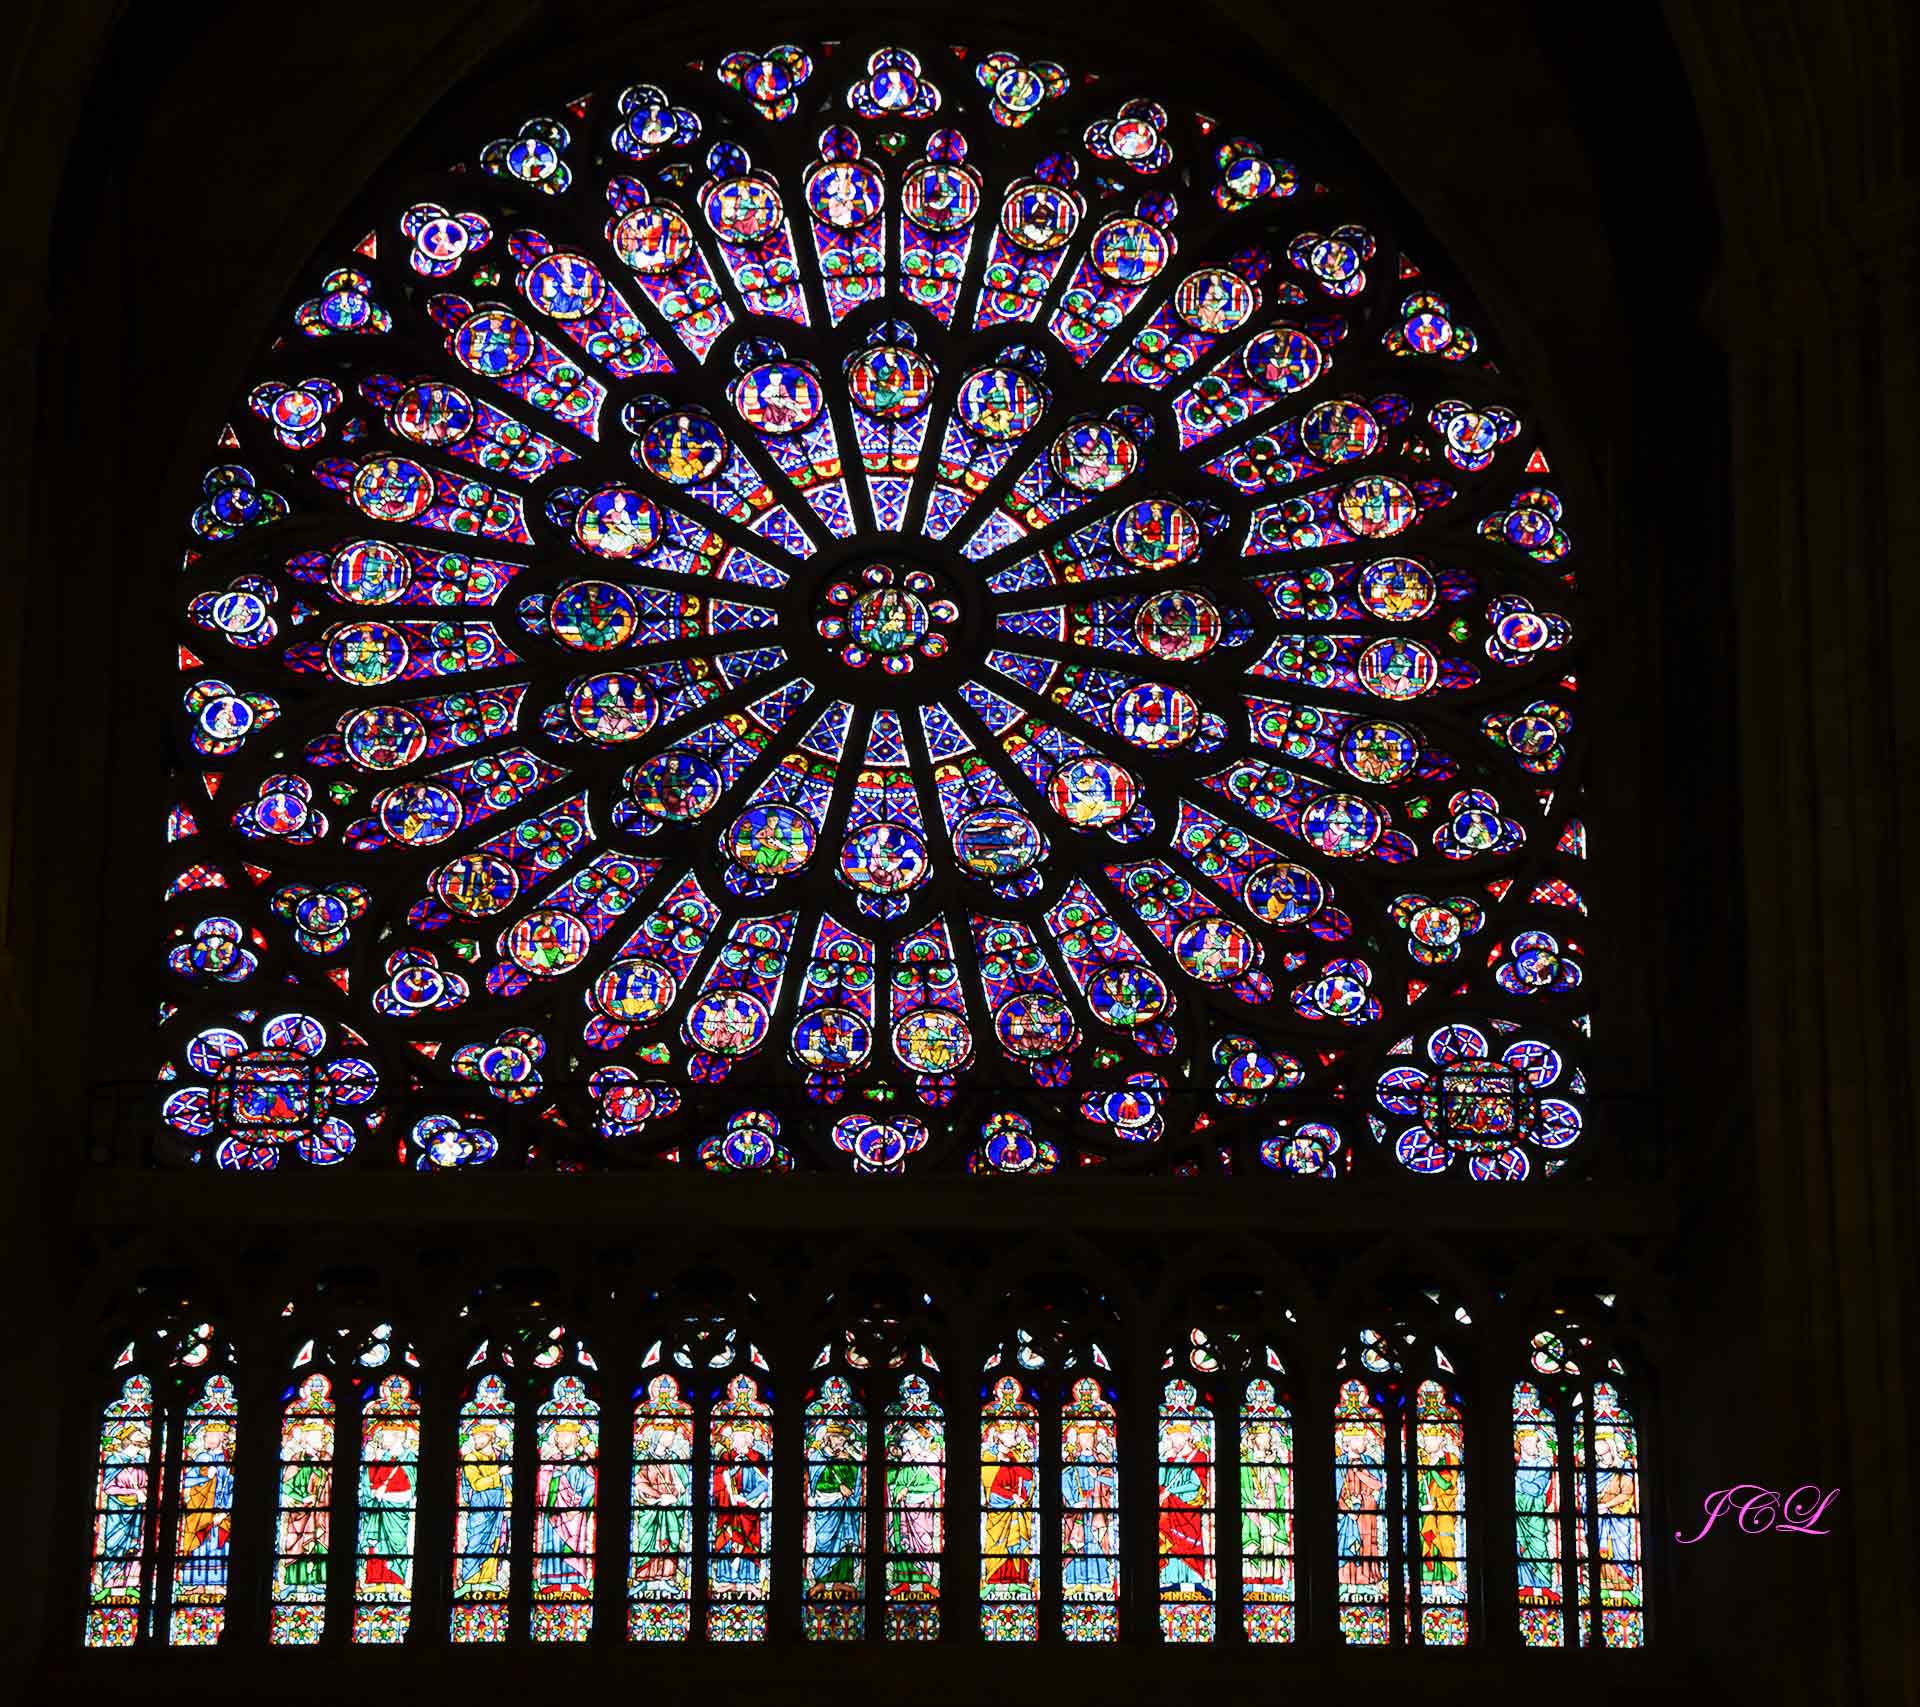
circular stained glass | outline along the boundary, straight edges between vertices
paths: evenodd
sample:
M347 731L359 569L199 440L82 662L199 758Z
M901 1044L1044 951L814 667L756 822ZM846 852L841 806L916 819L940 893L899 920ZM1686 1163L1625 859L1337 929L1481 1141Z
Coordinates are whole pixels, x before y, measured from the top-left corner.
M497 148L471 151L453 210L422 220L401 187L294 298L182 513L180 749L220 757L177 785L166 966L172 1131L202 1160L272 1153L223 1129L215 1060L260 1054L263 1011L327 1014L315 1060L347 1039L430 1117L486 1117L491 1165L689 1159L775 1110L797 1166L879 1167L873 1143L835 1146L833 1130L928 1132L882 1159L910 1171L998 1155L1019 1130L1034 1172L1083 1154L1258 1180L1280 1172L1438 1171L1497 1142L1545 1179L1586 1131L1585 1005L1605 962L1515 994L1480 956L1529 932L1588 938L1577 704L1579 530L1482 316L1428 239L1363 224L1306 137L1265 133L1266 115L1169 111L1125 98L1107 66L1063 66L914 45L918 63L823 51L730 62L731 42L687 65L635 66L556 123L503 114ZM1483 1039L1474 1067L1395 1044L1442 1033Z

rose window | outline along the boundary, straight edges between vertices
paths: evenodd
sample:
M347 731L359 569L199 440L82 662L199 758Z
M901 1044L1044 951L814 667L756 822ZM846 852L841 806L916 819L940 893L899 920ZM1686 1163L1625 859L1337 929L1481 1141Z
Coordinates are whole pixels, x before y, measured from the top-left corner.
M1577 542L1540 431L1465 291L1427 244L1323 186L1312 143L1074 67L895 45L871 56L791 46L648 69L472 143L433 189L394 197L327 256L269 339L187 509L176 643L181 695L167 885L165 1154L224 1166L360 1165L1036 1173L1095 1165L1336 1180L1364 1170L1515 1180L1561 1167L1581 1129L1587 1039Z

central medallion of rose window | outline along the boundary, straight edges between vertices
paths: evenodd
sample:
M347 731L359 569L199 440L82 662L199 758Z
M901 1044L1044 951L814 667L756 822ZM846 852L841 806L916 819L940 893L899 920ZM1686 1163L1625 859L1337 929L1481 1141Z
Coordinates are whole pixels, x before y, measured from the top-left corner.
M941 591L939 578L927 569L901 569L878 562L853 575L830 583L822 595L817 631L835 649L842 664L858 669L875 664L892 675L911 673L918 660L939 658L950 649L949 631L960 615L957 603Z

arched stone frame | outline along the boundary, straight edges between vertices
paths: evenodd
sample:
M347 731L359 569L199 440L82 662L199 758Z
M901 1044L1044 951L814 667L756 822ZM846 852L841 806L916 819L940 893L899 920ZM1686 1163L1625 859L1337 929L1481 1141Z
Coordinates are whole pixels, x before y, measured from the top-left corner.
M1766 27L1746 18L1705 21L1708 14L1687 12L1678 29L1700 71L1695 85L1709 90L1701 99L1709 111L1710 127L1720 127L1724 118L1729 125L1772 124L1774 108L1783 105L1794 112L1796 124L1804 120L1804 135L1824 139L1814 145L1777 150L1769 139L1762 143L1777 166L1756 174L1747 169L1755 150L1743 141L1720 148L1720 156L1727 164L1722 201L1748 237L1750 251L1755 244L1764 251L1771 237L1767 235L1753 236L1757 232L1769 234L1776 228L1763 222L1774 219L1778 211L1753 211L1742 185L1791 186L1782 199L1796 207L1831 208L1834 222L1842 228L1852 227L1860 203L1853 186L1855 178L1867 187L1862 193L1869 205L1879 196L1881 205L1898 208L1897 186L1901 178L1897 152L1881 148L1855 150L1852 139L1856 122L1882 139L1898 135L1898 91L1902 58L1898 32L1875 34L1879 26L1868 21L1849 33L1841 30L1825 40L1812 43L1816 51L1804 52L1805 42L1796 42L1789 32L1766 33ZM1760 1165L1759 1202L1791 1206L1783 1221L1763 1243L1770 1253L1777 1253L1781 1307L1753 1311L1744 1298L1725 1297L1712 1305L1721 1315L1726 1330L1696 1343L1696 1356L1710 1355L1697 1349L1701 1344L1714 1348L1713 1354L1737 1358L1740 1334L1771 1331L1768 1326L1789 1320L1800 1306L1797 1288L1807 1266L1791 1253L1798 1252L1809 1238L1819 1241L1825 1236L1816 1229L1810 1231L1798 1216L1802 1204L1809 1201L1797 1184L1781 1187L1781 1180L1790 1174L1797 1182L1800 1153L1796 1141L1792 1149L1770 1149ZM43 21L34 39L47 50L45 61L49 74L33 91L35 99L17 108L17 122L26 128L19 145L12 152L16 159L47 158L58 152L63 139L62 119L75 116L83 109L77 81L70 77L65 87L70 92L63 116L60 107L60 65L89 64L96 21L79 12L71 12L57 25ZM1861 1560L1880 1558L1891 1563L1897 1575L1888 1578L1883 1569L1862 1567L1862 1580L1874 1585L1870 1595L1882 1597L1879 1603L1853 1596L1840 1589L1837 1576L1818 1571L1807 1580L1817 1594L1831 1592L1844 1595L1835 1610L1843 1619L1859 1619L1856 1627L1866 1633L1863 1652L1870 1657L1862 1661L1878 1677L1890 1676L1885 1667L1896 1662L1901 1640L1897 1621L1881 1617L1871 1609L1874 1603L1892 1607L1912 1604L1913 1597L1899 1592L1897 1571L1911 1569L1903 1543L1882 1533L1861 1540ZM1364 49L1344 50L1337 21L1311 40L1297 37L1289 45L1289 57L1302 74L1327 91L1331 99L1341 95L1344 80L1346 100L1337 102L1352 111L1361 110L1357 95L1362 83L1357 67L1364 62ZM1817 1408L1794 1413L1808 1422L1804 1449L1796 1453L1783 1445L1774 1449L1781 1475L1794 1475L1796 1463L1805 1464L1809 1450L1824 1464L1824 1453L1854 1450L1841 1444L1852 1438L1844 1428L1815 1427L1812 1420L1820 1413ZM1752 490L1772 493L1800 479L1798 458L1778 454L1763 445L1751 444L1751 453L1741 465L1754 476ZM1714 67L1736 60L1751 70L1748 80L1782 92L1783 102L1756 103L1746 100L1721 99L1712 92ZM1466 69L1456 81L1430 75L1431 68L1422 74L1438 94L1454 87L1475 88L1474 78L1484 77L1484 67L1504 62L1466 31L1461 42ZM1873 468L1875 452L1868 443L1867 454L1855 466L1860 472L1823 481L1811 497L1816 510L1835 502L1844 506L1855 501L1848 495L1866 491L1871 479L1865 471ZM1429 187L1448 176L1443 150L1432 150L1430 165L1419 150L1408 149L1395 162L1396 174L1409 183L1424 181ZM1890 51L1872 56L1872 75L1866 77L1840 72L1839 43L1870 39L1889 41ZM1864 364L1864 371L1874 375L1874 394L1912 397L1910 382L1903 382L1900 375L1912 373L1910 362L1903 368L1899 361L1886 362L1877 360ZM31 1011L36 1015L67 1016L77 1011L58 994L59 980L57 975L50 984L36 977ZM1774 549L1768 542L1780 534L1768 516L1742 526L1743 554L1770 553ZM1778 299L1771 279L1753 294L1755 341L1773 336L1765 327L1781 325L1779 318L1769 320L1769 304ZM1674 351L1687 343L1684 312L1678 317L1682 330L1663 330L1657 317L1651 315L1642 323L1641 332L1653 332L1655 346ZM1860 1299L1894 1309L1910 1309L1910 1302L1902 1305L1900 1287L1867 1282L1859 1286ZM1783 1554L1754 1566L1749 1562L1737 1564L1731 1557L1725 1563L1725 1571L1760 1569L1764 1576L1793 1569L1812 1569L1810 1560L1791 1561ZM1690 1445L1683 1441L1675 1443L1685 1462L1698 1465L1701 1477L1714 1473L1711 1441L1701 1441ZM1836 271L1829 267L1822 286L1849 295L1855 291L1855 261L1851 253ZM1648 171L1637 176L1625 169L1621 175L1634 183L1636 193L1656 179L1670 183L1664 168L1672 162L1651 152L1647 157ZM1857 1243L1845 1247L1841 1254L1841 1271L1857 1275L1870 1261L1869 1246ZM1870 1329L1865 1326L1871 1315L1856 1309L1831 1318L1855 1324L1861 1333L1868 1333L1874 1343L1885 1343L1889 1334L1884 1325ZM1779 743L1759 734L1751 740L1756 762L1773 771L1780 749ZM1898 329L1886 320L1874 319L1856 335L1870 341L1895 337ZM1826 364L1831 383L1844 387L1851 385L1853 375L1862 370L1858 363ZM1713 1182L1700 1194L1702 1201L1713 1202L1718 1192L1718 1160L1703 1160L1702 1183ZM1865 163L1858 174L1836 173L1843 186L1835 189L1826 169L1827 161L1851 161L1857 159ZM68 1072L58 1084L47 1087L55 1107L61 1096L77 1097L80 1080ZM1880 1215L1893 1214L1899 1201L1898 1193L1869 1193L1861 1200L1872 1203ZM1731 1241L1735 1248L1748 1248L1738 1210L1722 1211L1728 1225L1736 1229ZM1562 133L1549 130L1538 134L1542 147L1537 151L1542 159L1552 159ZM1858 1172L1847 1174L1839 1189L1843 1196L1863 1190L1868 1174ZM1419 108L1416 100L1388 102L1383 111L1408 113L1408 123L1415 123ZM1849 1403L1860 1396L1844 1386L1832 1387L1822 1381L1799 1383L1807 1392L1820 1393L1831 1391L1850 1394ZM1689 1078L1676 1074L1666 1093L1670 1099L1690 1096ZM1848 97L1823 103L1812 97L1812 90L1844 86ZM1900 222L1896 214L1886 221L1887 245L1880 252L1891 252L1899 240ZM33 297L35 272L30 262L28 269L15 277L15 283ZM1678 1123L1692 1137L1711 1129L1711 1110L1705 1122L1682 1121ZM1810 1057L1804 1052L1782 1054L1774 1050L1770 1042L1762 1052L1771 1059L1807 1061ZM53 171L45 171L30 177L37 194L41 186L51 187L58 181ZM1743 1078L1747 1070L1742 1050L1739 1057L1727 1063L1734 1083ZM1392 122L1376 116L1366 122L1377 137L1392 130ZM1583 45L1603 49L1593 62L1599 64L1611 48L1610 41L1587 37ZM1573 188L1564 204L1577 220L1583 192ZM217 79L216 61L204 55L197 57L197 69ZM32 307L14 323L30 329L42 323L38 314ZM1571 322L1580 322L1578 291L1566 295ZM1737 1625L1731 1622L1703 1635L1703 1640L1717 1640L1723 1628L1730 1643ZM1625 147L1607 149L1624 167L1637 143L1630 143ZM149 56L148 67L156 81L167 75L159 56ZM1762 901L1757 915L1771 919L1780 917L1781 907ZM1754 877L1755 893L1769 893L1773 877L1762 874ZM1643 494L1657 489L1658 483L1649 480L1644 469L1637 479L1637 489ZM22 1162L38 1170L45 1166L38 1152L21 1152ZM22 921L17 905L15 911L15 943L19 946L21 930L30 930L32 921ZM70 873L36 892L52 893L81 873ZM1710 976L1712 957L1689 956L1687 964L1709 968L1702 976ZM14 1603L31 1620L35 1599L31 1589L27 1599ZM1765 1591L1758 1591L1742 1604L1758 1607L1770 1603ZM69 1132L79 1131L79 1120L55 1120L49 1123ZM1790 1101L1772 1097L1763 1099L1768 1109L1785 1110ZM1637 78L1645 68L1637 58L1621 65ZM1870 494L1861 500L1864 507L1859 513L1872 517L1876 500ZM68 291L61 301L76 308L85 295ZM1834 1117L1842 1131L1850 1130L1846 1106ZM1511 43L1512 32L1504 32L1501 53L1521 51ZM1863 683L1878 679L1864 669L1853 676L1854 683ZM1811 1210L1820 1227L1825 1225L1825 1211L1815 1202ZM1813 1304L1811 1319L1817 1322L1828 1319L1819 1303ZM1746 1200L1740 1195L1754 1189L1742 1183L1736 1185L1735 1203ZM1716 1073L1707 1075L1704 1081L1717 1087L1727 1082ZM1783 984L1776 987L1805 991L1805 979L1796 979L1790 986ZM1779 365L1769 350L1764 359L1769 370L1777 371ZM1795 1356L1800 1356L1812 1342L1797 1338ZM1662 216L1659 209L1662 204L1656 198L1652 215L1657 229ZM1455 238L1450 242L1457 255L1467 253L1461 239ZM69 465L74 469L92 465L92 452L88 457ZM89 914L89 904L71 910L75 918ZM1790 886L1793 893L1807 893L1805 882ZM10 464L18 470L31 466L24 458ZM1856 903L1850 890L1842 906L1849 909ZM1711 1101L1724 1105L1725 1098L1717 1088ZM1657 549L1644 563L1657 563L1661 553ZM1379 148L1383 155L1392 155L1394 151L1389 143ZM1578 173L1554 181L1571 185ZM1872 712L1860 713L1856 706L1847 715L1866 715L1871 723ZM53 1163L53 1178L60 1179L60 1163ZM1728 57L1728 44L1738 42L1738 50ZM1550 71L1548 86L1555 86L1550 79L1561 76L1557 69ZM9 1031L9 1039L24 1040L24 1034ZM1471 212L1463 212L1464 224L1474 223ZM19 952L32 953L32 937ZM50 1063L57 1058L43 1051L40 1058ZM46 1438L51 1444L54 1429L48 1422ZM1809 1088L1806 1094L1817 1098L1825 1093ZM1772 1025L1763 1028L1766 1038L1774 1037ZM1797 193L1800 186L1813 186L1809 194ZM1703 1571L1720 1568L1696 1564L1694 1569ZM354 126L355 134L368 134L364 126ZM162 205L163 198L148 198L155 207ZM408 63L403 56L392 61L396 66ZM1639 349L1645 341L1637 337L1632 348ZM1880 916L1871 908L1860 916ZM1658 96L1659 102L1670 99L1664 90ZM1708 1153L1717 1158L1720 1149L1718 1145ZM110 1210L108 1220L125 1211ZM1826 1273L1822 1265L1815 1265L1814 1273ZM1597 76L1592 86L1596 91L1602 86ZM1877 966L1872 976L1879 980L1882 972ZM1519 84L1532 87L1528 78L1522 78ZM1684 504L1674 507L1675 515L1686 508ZM1525 261L1514 263L1524 273ZM30 216L25 223L30 230L34 223ZM1813 254L1810 246L1797 253ZM55 340L61 336L56 319ZM1764 605L1766 595L1755 592ZM1900 384L1907 383L1908 389L1902 394ZM1682 810L1679 821L1686 822L1686 814ZM1767 633L1764 623L1756 632ZM1596 326L1603 324L1603 320L1588 322ZM1528 60L1529 73L1536 62ZM1504 87L1516 86L1510 78ZM1819 1164L1825 1169L1830 1157ZM1656 161L1662 170L1652 171ZM1783 887L1780 892L1784 897L1789 888ZM1653 44L1657 58L1659 42ZM1749 341L1742 348L1756 347ZM1350 73L1343 65L1356 67ZM1677 98L1684 104L1684 92ZM1656 105L1656 113L1666 110ZM1892 1337L1900 1337L1896 1327ZM1765 1650L1765 1640L1757 1651ZM1730 1658L1736 1650L1728 1648Z

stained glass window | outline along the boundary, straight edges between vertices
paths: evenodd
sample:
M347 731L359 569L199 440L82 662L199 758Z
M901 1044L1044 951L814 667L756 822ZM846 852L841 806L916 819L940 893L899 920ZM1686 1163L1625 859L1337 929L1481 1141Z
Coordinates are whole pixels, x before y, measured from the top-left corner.
M233 1380L223 1373L209 1376L199 1396L185 1408L177 1486L177 1517L171 1579L170 1641L177 1645L210 1645L218 1641L224 1628L230 1557L238 1403Z
M94 1491L94 1515L89 1603L85 1639L88 1646L130 1646L137 1638L151 1534L154 1442L154 1398L151 1377L139 1373L126 1378L118 1396L102 1410Z
M845 1377L834 1375L823 1381L819 1395L806 1408L805 1456L806 1476L804 1623L806 1634L812 1639L857 1638L865 1633L867 1460L867 1426L864 1412Z
M591 1634L598 1511L599 1409L580 1377L566 1374L555 1379L550 1396L536 1412L537 1464L532 1633L538 1641L583 1641Z
M1246 1639L1256 1642L1290 1642L1295 1634L1293 1433L1289 1412L1269 1380L1257 1378L1247 1383L1240 1419L1240 1516L1242 1593Z
M1389 1640L1388 1486L1387 1433L1381 1407L1361 1381L1349 1380L1341 1385L1334 1413L1334 1467L1337 1520L1337 1565L1339 1624L1344 1641L1363 1645L1383 1645Z
M452 1585L451 1633L455 1642L500 1641L506 1637L511 1573L510 1544L514 1491L515 1403L502 1376L492 1373L481 1376L460 1412L455 1510L456 1524Z
M272 1582L270 1638L275 1644L310 1645L319 1642L325 1627L332 1534L332 1504L335 1470L336 1408L329 1376L316 1372L305 1376L288 1395L282 1412L274 1577Z
M358 1527L353 1640L357 1643L397 1643L405 1639L410 1621L414 1575L421 1420L420 1406L410 1377L390 1373L365 1395L361 1421Z
M416 1168L661 1165L712 1171L1035 1172L1094 1163L1336 1179L1367 1170L1515 1181L1561 1168L1587 1120L1579 545L1538 430L1462 287L1426 245L1322 182L1313 138L1169 105L1133 72L895 43L848 55L797 44L627 70L603 89L455 143L442 203L392 191L305 278L210 451L182 533L158 1131L165 1159L245 1170L376 1161Z
M92 1480L92 1527L84 1641L88 1647L122 1647L162 1641L169 1646L212 1646L225 1634L233 1538L235 1466L239 1405L232 1350L219 1339L212 1324L171 1321L149 1327L126 1343L113 1364L119 1391L101 1408Z
M1337 1593L1341 1639L1354 1645L1463 1645L1468 1635L1467 1487L1462 1403L1451 1363L1439 1346L1423 1345L1409 1332L1390 1338L1368 1328L1359 1335L1360 1377L1341 1380L1333 1417ZM1417 1356L1437 1372L1415 1383L1409 1404L1407 1370L1418 1368Z
M889 1639L934 1640L940 1632L941 1560L944 1549L947 1484L944 1416L926 1377L911 1373L900 1380L897 1399L887 1408L885 1427L886 1465L885 1512L885 1629Z
M1177 1380L1164 1384L1159 1417L1158 1547L1160 1620L1164 1639L1173 1642L1211 1641L1215 1636L1218 1583L1216 1548L1216 1483L1217 1451L1213 1408L1189 1381Z
M1117 1640L1120 1561L1119 1464L1115 1405L1097 1378L1077 1378L1061 1411L1061 1485L1062 1632L1069 1641L1107 1642Z
M981 1417L981 1615L983 1636L992 1641L1032 1641L1038 1637L1040 1592L1039 1523L1039 1484L1040 1430L1037 1410L1017 1377L1003 1376L994 1381Z
M772 1406L760 1397L760 1384L750 1375L734 1375L710 1409L709 1440L710 1497L707 1534L708 1638L715 1641L758 1641L765 1638L770 1594L773 1474Z
M1598 1643L1609 1647L1638 1648L1645 1640L1639 1445L1634 1418L1622 1395L1620 1360L1595 1350L1593 1339L1570 1321L1535 1335L1531 1350L1532 1376L1513 1387L1517 1601L1521 1637L1530 1646L1588 1645L1596 1640L1594 1592L1598 1561ZM1569 1560L1577 1592L1571 1609L1565 1591Z
M636 1640L684 1640L689 1633L692 1590L694 1420L680 1381L668 1373L654 1376L635 1400L629 1567L629 1636Z

